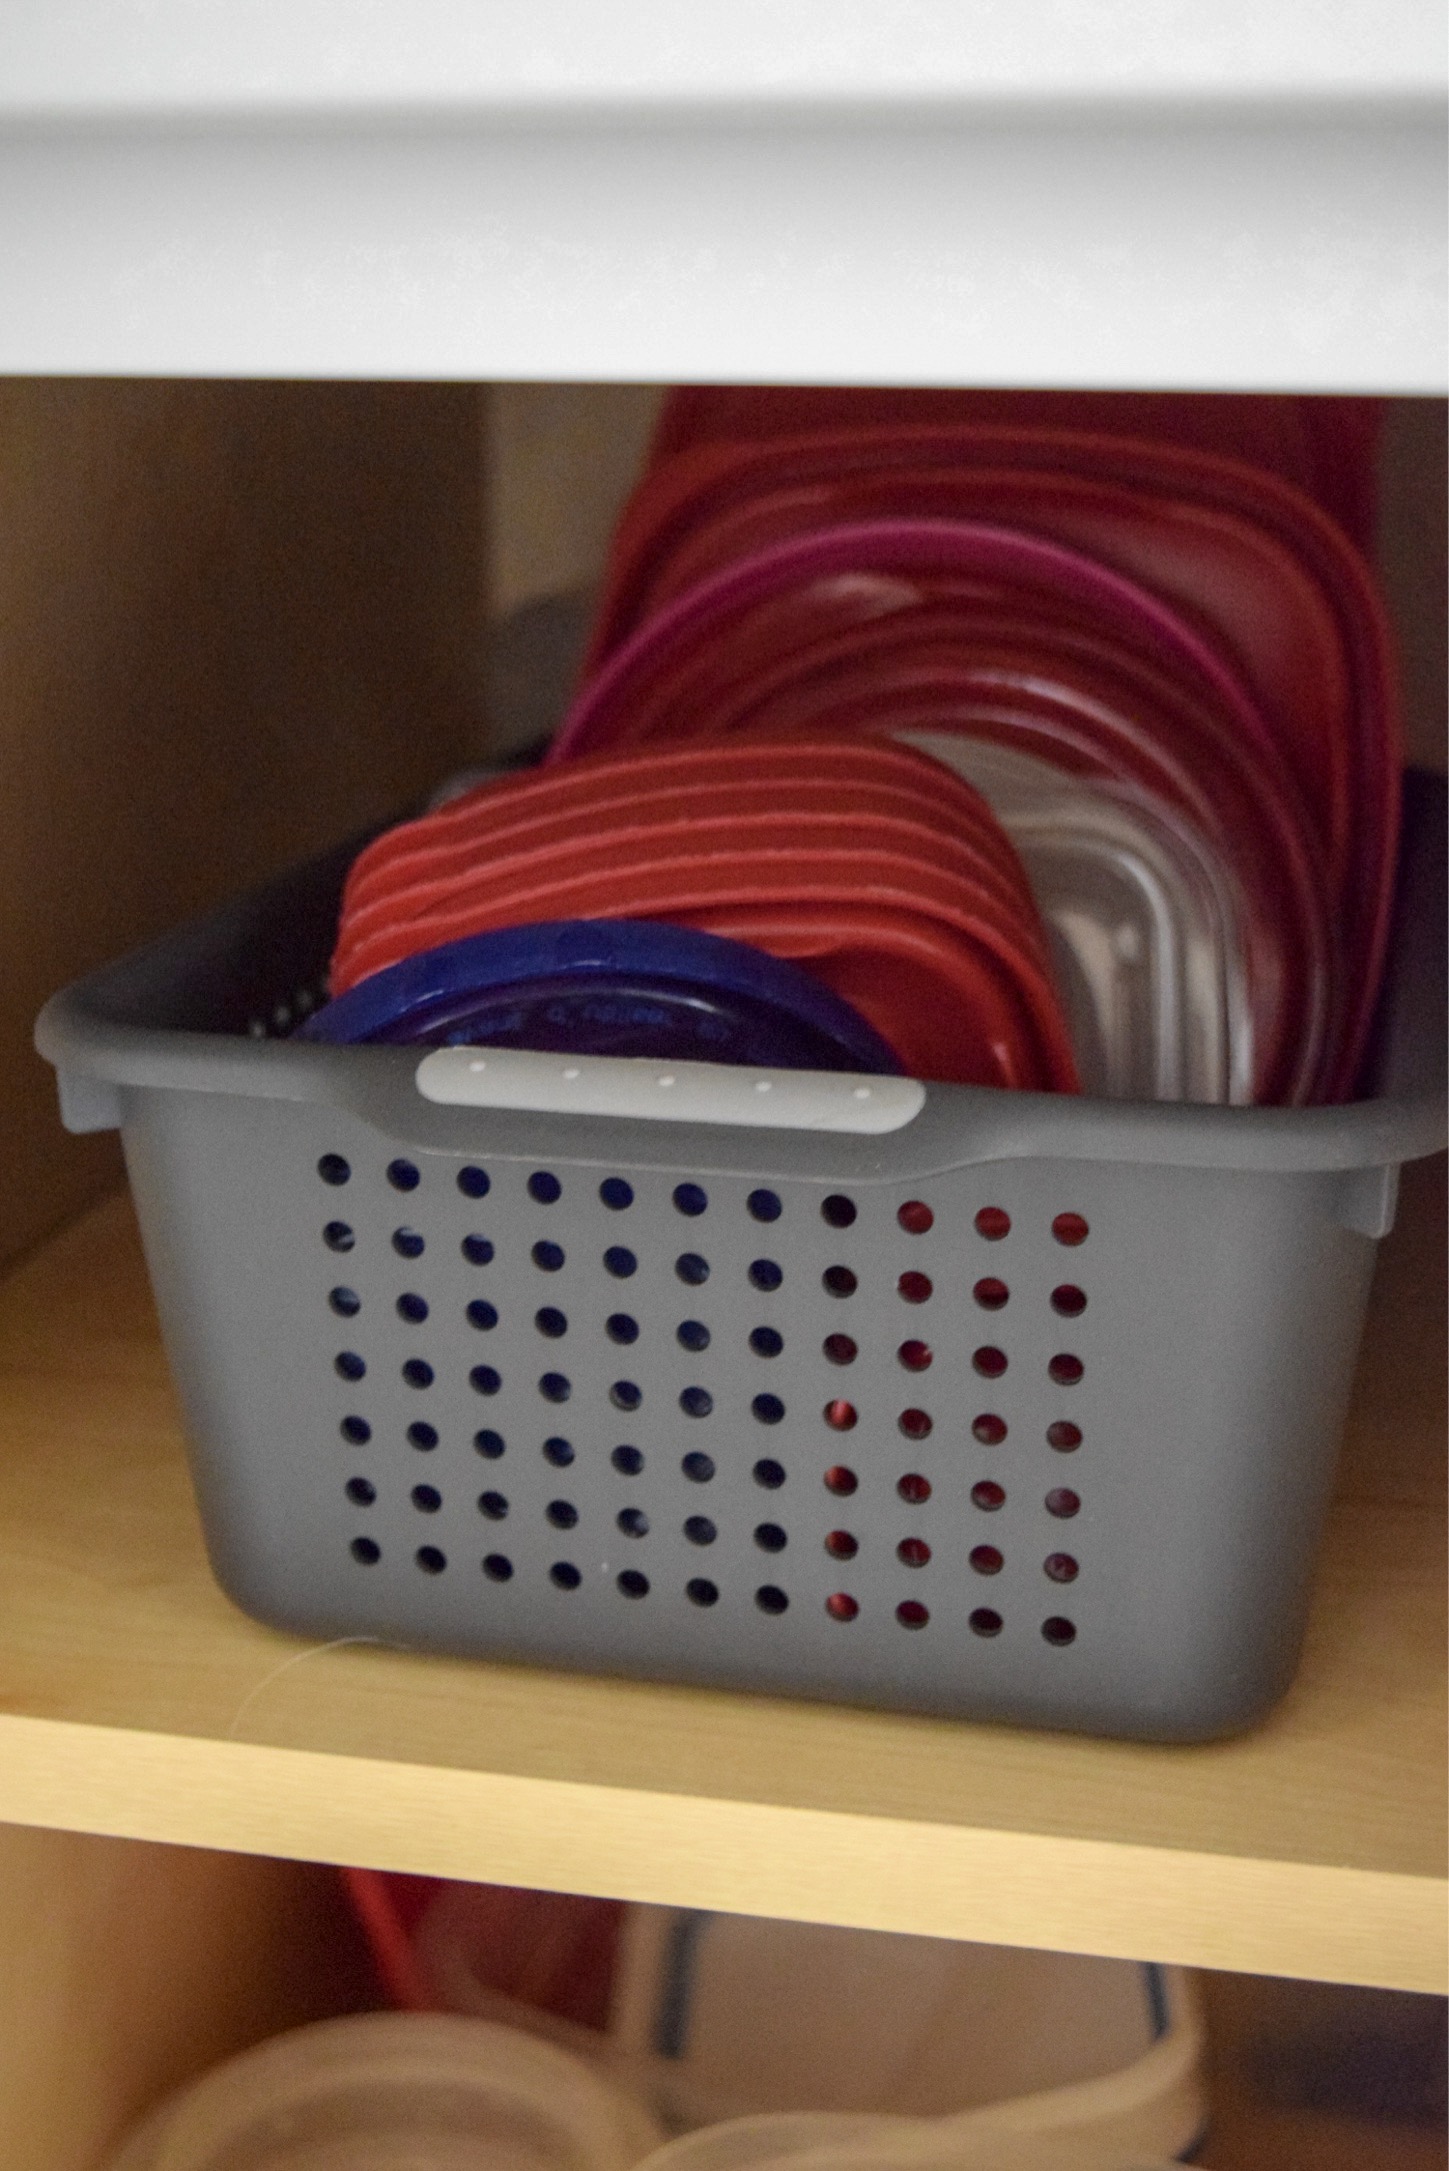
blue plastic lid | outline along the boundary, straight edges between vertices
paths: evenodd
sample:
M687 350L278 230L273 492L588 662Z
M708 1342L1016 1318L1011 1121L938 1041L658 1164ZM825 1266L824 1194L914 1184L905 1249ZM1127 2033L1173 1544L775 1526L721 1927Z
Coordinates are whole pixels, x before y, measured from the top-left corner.
M885 1041L851 1006L800 968L740 942L666 924L622 919L547 922L484 933L417 954L370 976L313 1015L298 1036L326 1042L498 1046L546 1052L660 1058L899 1075L902 1067Z

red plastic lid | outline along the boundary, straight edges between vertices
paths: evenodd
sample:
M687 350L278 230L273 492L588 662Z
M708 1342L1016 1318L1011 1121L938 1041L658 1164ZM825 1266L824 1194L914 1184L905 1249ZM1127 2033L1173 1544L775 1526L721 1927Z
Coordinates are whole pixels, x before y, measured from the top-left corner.
M957 939L926 918L899 911L884 921L868 909L837 906L817 914L801 906L783 913L766 907L744 906L691 913L687 924L754 944L808 968L887 1036L912 1075L958 1082L1065 1091L1078 1090L1075 1062L1065 1030L1054 1015L1043 1039L1041 1016L1030 1015L990 961L963 952Z
M669 732L952 729L1024 743L1130 780L1193 816L1241 875L1263 1097L1300 1103L1323 1089L1337 1020L1330 1010L1332 941L1313 829L1265 724L1251 735L1242 727L1244 697L1222 700L1222 675L1202 670L1196 642L1179 639L1168 619L1132 608L1130 583L1092 590L1106 624L1084 629L1078 615L1088 585L1076 585L1065 614L1025 586L1013 597L1011 617L960 586L943 598L930 574L899 576L888 543L873 556L875 532L837 530L770 553L704 585L643 629L574 712L576 729L646 739ZM1006 623L1017 635L1017 665L979 668L972 649ZM1009 560L992 537L976 562L998 569ZM1064 686L1042 661L1065 656ZM816 606L824 624L812 639L805 629Z
M642 689L670 658L716 649L723 655L743 647L746 627L789 625L789 638L953 596L965 602L981 594L978 584L1031 598L1030 608L1050 620L1085 614L1209 693L1247 736L1270 748L1272 735L1241 682L1213 648L1176 613L1137 585L1080 554L1036 536L965 522L900 520L830 528L802 535L725 569L660 611L584 686L551 751L555 760L615 741Z
M1082 550L1172 604L1201 634L1219 643L1254 695L1320 829L1335 895L1348 879L1352 819L1353 693L1341 629L1321 585L1286 544L1243 515L1186 501L1153 497L1094 480L1016 472L925 469L843 477L833 483L760 492L700 521L666 558L644 595L640 616L646 619L697 582L763 548L824 525L914 516L1009 524Z
M1000 1035L1011 1053L1012 1082L1071 1088L1076 1071L1057 999L1035 939L1001 920L996 905L965 882L911 858L882 851L739 852L711 857L690 851L676 860L623 868L608 847L532 891L483 883L455 892L435 911L340 950L334 984L337 992L399 958L485 929L539 919L632 917L668 920L722 934L745 913L759 930L806 910L817 941L833 913L847 915L853 956L848 995L908 1062L907 1048L918 1046L931 1015L917 1016L915 989L881 971L874 997L858 1000L865 974L859 959L870 937L879 956L900 949L900 923L932 922L943 944L936 957L956 957L956 980L936 996L955 1005L980 1002L983 985L1003 986L1020 1006L1020 1030ZM797 945L786 948L760 935L760 946L779 956L803 957ZM845 985L823 968L819 976L844 995ZM927 1075L952 1076L954 1072L934 1067ZM935 1037L950 1038L938 1018Z
M893 849L862 822L846 833L822 827L813 840L807 824L755 840L747 830L704 850L696 833L686 829L624 859L608 835L539 863L527 874L478 868L472 876L428 890L405 915L381 916L354 938L350 919L344 919L333 964L333 993L340 994L359 979L404 956L491 927L573 918L647 917L667 921L696 905L828 898L933 914L1040 978L1044 973L1045 947L1038 922L984 887L969 868L950 865L945 855Z
M648 451L651 468L701 444L730 446L826 432L860 433L887 428L1000 428L1098 433L1147 440L1251 463L1315 499L1363 551L1372 543L1382 402L1372 398L1313 395L882 388L686 385L668 390Z
M553 878L570 879L585 868L628 869L632 877L684 857L706 860L720 873L744 856L763 871L776 867L788 872L792 858L805 853L881 852L954 880L1039 957L1034 905L1023 887L1004 883L991 865L968 846L900 816L864 811L852 817L803 816L778 805L743 818L734 807L715 813L699 808L680 821L658 825L599 823L593 830L573 829L533 852L506 855L438 877L420 879L344 913L333 973L350 976L352 955L392 929L400 932L467 897L541 896ZM555 917L531 908L529 918Z
M866 682L851 698L843 689L829 704L830 730L954 732L1017 747L1072 773L1131 780L1166 812L1176 807L1212 842L1236 877L1241 897L1241 925L1253 1004L1260 1093L1266 1099L1302 1103L1320 1089L1329 1030L1333 956L1321 885L1305 834L1241 746L1197 768L1134 718L1075 703L1039 679L1029 686L1005 671L931 673L923 668L917 678L883 688ZM799 707L792 706L778 728L792 732L802 728Z
M1077 1087L1074 1057L1056 1005L1028 999L1004 964L925 913L881 908L877 899L859 905L822 895L772 903L688 900L672 903L669 916L678 925L752 944L774 956L798 963L859 1011L891 1045L912 1075L958 1082L1069 1092ZM627 895L616 900L619 905L654 910ZM592 916L632 916L623 909Z
M1351 692L1347 723L1352 844L1337 915L1344 966L1342 1015L1323 1087L1326 1098L1348 1092L1358 1071L1381 972L1397 853L1399 778L1402 756L1392 642L1383 607L1367 569L1334 520L1264 466L1303 486L1307 476L1271 459L1259 467L1186 441L1169 443L1054 424L1109 420L1119 410L1052 405L1050 428L958 422L967 405L1018 420L1021 411L972 394L927 408L915 397L869 414L847 394L842 408L811 392L792 408L796 423L816 433L749 443L698 443L647 476L619 522L596 625L593 658L610 654L637 619L648 584L694 525L758 491L828 486L841 477L892 471L1007 469L1051 481L1074 475L1178 506L1193 505L1246 521L1289 552L1326 600L1338 626ZM1366 403L1303 401L1297 405L1321 419L1331 407L1345 424L1335 444L1332 424L1316 432L1330 467L1366 472L1376 423ZM1222 451L1263 458L1262 446L1234 426ZM766 394L777 418L788 395ZM1264 611L1283 608L1265 588Z
M388 833L359 857L348 879L343 911L350 922L362 922L379 902L397 906L412 887L471 872L482 853L495 871L522 855L563 848L580 834L635 833L708 818L733 817L740 823L783 815L910 819L976 856L985 874L994 874L1008 895L1030 906L1025 876L986 803L959 778L944 787L939 765L908 750L864 738L838 741L823 765L820 750L787 741L691 747L664 759L635 755L606 763L582 763L534 777L501 779L442 811Z
M376 842L357 862L348 885L332 981L337 994L403 958L487 930L548 919L648 917L715 933L735 924L739 939L800 963L848 998L926 1075L1005 1085L1074 1089L1075 1066L1047 961L1046 941L1019 861L986 802L961 778L926 755L866 736L747 741L585 760L558 770L499 779Z

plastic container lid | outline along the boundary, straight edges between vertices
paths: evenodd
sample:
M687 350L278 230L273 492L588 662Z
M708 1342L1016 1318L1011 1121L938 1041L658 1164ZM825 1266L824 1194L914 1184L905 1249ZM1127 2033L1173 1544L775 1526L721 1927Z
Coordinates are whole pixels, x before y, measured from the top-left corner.
M1074 1051L1054 993L1048 1023L993 958L961 941L959 931L926 914L897 907L885 913L835 897L768 905L749 902L701 904L689 911L689 923L768 948L777 956L798 959L890 1037L910 1075L919 1078L1038 1090L1076 1091L1078 1083Z
M1397 852L1399 775L1403 760L1391 633L1368 567L1335 523L1291 485L1307 486L1342 511L1341 493L1318 489L1328 471L1352 477L1356 515L1346 523L1361 545L1368 535L1363 480L1371 474L1372 411L1344 406L1347 453L1323 446L1306 464L1274 457L1250 418L1266 412L1261 402L1210 403L1186 434L1136 421L1137 408L993 396L872 403L853 395L744 390L699 397L734 400L764 441L698 443L664 429L659 448L677 454L645 476L616 528L585 674L589 675L638 629L654 582L695 530L755 496L787 489L816 500L828 518L829 492L839 480L930 469L968 479L986 469L1055 487L1063 477L1132 493L1143 507L1180 516L1184 508L1251 527L1286 548L1332 609L1349 671L1349 704L1341 723L1350 744L1352 844L1338 913L1344 959L1342 1011L1322 1090L1331 1099L1353 1090L1382 971ZM1272 705L1299 736L1326 724L1318 689L1305 682ZM1284 598L1257 580L1242 592L1244 609L1273 620ZM1196 583L1194 614L1225 633L1229 625ZM1240 612L1229 645L1260 653L1259 635ZM1333 403L1297 402L1314 438ZM1134 436L1103 434L1119 414L1133 416ZM1081 531L1057 525L1054 513L1047 530L1092 548ZM670 397L692 416L698 407L692 390Z
M1348 660L1329 597L1287 543L1243 515L1065 473L938 467L844 474L811 490L764 488L695 527L676 545L645 600L646 617L723 566L823 523L911 516L1008 523L1090 554L1212 629L1255 693L1320 828L1336 886L1344 880L1350 847L1352 742L1356 731Z
M774 618L801 619L801 630L819 614L869 617L882 608L884 587L894 576L926 600L933 589L992 582L1012 591L1030 590L1044 612L1084 615L1116 629L1214 697L1250 741L1271 747L1271 731L1235 672L1193 626L1147 590L1075 550L1010 529L966 521L883 520L812 530L731 565L668 604L619 649L585 687L552 746L552 760L613 741L639 684L666 654L723 636L740 615L767 603Z
M965 736L920 734L912 743L959 769L987 796L1021 855L1050 936L1085 1091L1105 1097L1244 1104L1254 1098L1253 1033L1235 896L1217 856L1180 821L1169 823L1145 800L1121 786L1068 775L1033 755Z
M1071 1091L1077 1076L1041 925L1020 860L985 799L951 768L879 736L816 734L798 743L764 738L596 756L550 771L494 780L373 842L348 875L331 975L338 998L421 955L524 924L568 921L657 922L720 936L798 963L863 1017L917 1076ZM419 983L382 981L379 993L409 1010L408 1038L494 1038L481 1013L452 1006L475 989L456 977L439 986L431 959ZM529 1021L503 1019L504 1044L624 1054L627 1043L579 1039L577 1022L547 1018L557 958L524 959L551 979ZM395 1009L328 1013L308 1032L374 1036L391 1030ZM657 933L662 950L634 960L640 967L678 971L667 933ZM846 1047L828 1061L806 1060L797 1067L868 1067ZM716 983L706 954L689 994ZM738 1060L766 1060L756 1038ZM473 953L465 971L480 971L488 953Z
M1300 1103L1323 1091L1341 1011L1333 1007L1330 939L1312 834L1298 818L1292 786L1276 757L1243 741L1139 661L1118 688L1105 660L1077 654L1080 638L1035 665L1023 639L956 645L942 637L919 655L881 619L856 630L863 655L842 654L829 672L818 672L743 717L750 733L827 734L833 747L851 734L957 731L970 740L993 739L1042 753L1064 771L1133 783L1157 805L1165 821L1180 815L1217 851L1241 895L1240 938L1250 971L1256 1098ZM684 712L689 730L721 722L693 701Z
M674 920L667 884L660 892L660 910L653 913L622 901L668 867L706 874L714 883L750 880L761 901L789 892L801 868L829 854L846 863L855 854L891 861L908 887L911 867L933 871L953 884L953 894L970 900L1019 949L1040 963L1044 946L1026 878L1013 853L1009 873L996 855L907 815L879 809L838 816L797 811L787 803L745 818L727 802L716 810L659 826L600 821L563 836L552 848L515 857L478 855L473 865L400 891L354 912L345 905L332 970L333 988L340 995L367 971L419 949L430 926L447 927L426 946L483 928L587 917ZM574 890L581 881L595 882L606 902L597 912L578 909ZM476 910L480 915L472 926L446 924Z
M1253 998L1258 1097L1296 1105L1323 1093L1336 1074L1347 1014L1326 907L1321 848L1271 728L1236 673L1187 621L1132 581L1044 540L964 521L886 521L815 529L728 566L674 600L615 653L575 706L554 750L708 732L816 728L899 731L951 727L950 705L977 736L993 703L1010 710L992 736L1016 737L1022 715L1076 742L1100 770L1146 783L1155 768L1175 796L1213 814L1203 832L1243 873L1243 934ZM1015 684L972 684L970 647L984 637L998 606L980 584L998 587L1029 637L1036 623L1048 649L1088 639L1118 645L1128 684L1144 670L1164 693L1152 725L1142 729L1133 700L1060 702L1024 670ZM974 627L951 672L949 631L953 615ZM930 628L940 653L930 667L912 649ZM921 682L934 669L941 682L930 694Z
M838 736L829 750L784 739L743 744L736 738L593 756L551 769L489 780L421 819L400 825L374 840L356 860L345 885L344 912L349 922L381 897L395 906L404 890L419 881L461 872L576 837L597 835L603 823L635 829L730 808L742 821L784 807L800 812L913 812L947 834L988 847L1024 897L1025 882L988 809L975 792L899 746L863 736Z
M309 1019L298 1037L340 1043L471 1044L576 1054L634 1056L899 1075L901 1067L890 1047L847 1003L801 969L740 942L657 922L619 919L546 922L482 933L414 955L369 976Z
M848 433L853 440L888 431L1105 432L1250 462L1318 500L1362 548L1370 547L1377 480L1375 459L1383 402L1373 397L1151 392L688 384L668 388L646 455L646 473L690 455L826 433Z
M527 2034L480 2019L408 2014L372 2014L320 2024L277 2037L221 2065L156 2111L123 2147L106 2171L626 2171L663 2138L647 2112L569 2054Z
M426 824L415 824L349 879L343 901L332 984L339 994L355 976L347 960L380 930L414 920L482 887L538 897L555 875L564 880L587 858L606 852L631 869L681 849L705 851L715 858L780 842L788 851L796 840L911 834L929 854L966 868L1027 928L1032 924L1031 894L1023 870L988 805L973 791L914 757L906 779L861 758L883 742L861 737L788 749L800 763L831 772L826 780L781 774L777 744L732 745L740 769L758 765L763 777L713 780L702 774L669 789L652 785L650 754L631 757L623 778L598 778L596 794L584 789L576 805L530 819L512 797L486 800L471 823L441 839L431 838ZM533 908L530 917L562 916Z
M688 850L642 868L620 866L617 855L605 852L567 879L554 879L539 894L539 907L579 918L661 918L752 941L776 955L801 955L782 946L766 928L788 929L792 916L804 910L817 925L822 914L840 911L850 917L855 948L875 944L880 1004L869 1008L835 978L828 955L810 969L868 1017L904 1060L913 1004L890 980L888 960L899 924L925 917L949 935L966 976L992 969L1018 997L1022 1021L1004 1074L959 1080L1075 1090L1075 1065L1039 926L1033 917L1030 930L1004 925L992 900L975 893L967 882L903 854L861 848L752 855L742 852L722 861ZM360 979L410 953L515 921L531 902L509 888L492 896L476 891L404 930L393 930L350 960L349 979ZM744 934L744 913L761 911L760 934ZM915 1069L914 1074L948 1079L958 1074L949 1068ZM732 925L721 925L720 912L732 915Z

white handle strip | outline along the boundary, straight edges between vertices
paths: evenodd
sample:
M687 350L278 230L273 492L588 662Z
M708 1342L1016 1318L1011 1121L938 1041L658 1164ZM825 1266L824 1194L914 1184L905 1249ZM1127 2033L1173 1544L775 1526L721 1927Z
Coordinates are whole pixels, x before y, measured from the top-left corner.
M609 1116L750 1127L879 1135L905 1127L925 1105L925 1086L912 1079L844 1073L780 1070L691 1062L543 1054L524 1051L456 1047L431 1051L418 1065L415 1084L424 1098L446 1105Z

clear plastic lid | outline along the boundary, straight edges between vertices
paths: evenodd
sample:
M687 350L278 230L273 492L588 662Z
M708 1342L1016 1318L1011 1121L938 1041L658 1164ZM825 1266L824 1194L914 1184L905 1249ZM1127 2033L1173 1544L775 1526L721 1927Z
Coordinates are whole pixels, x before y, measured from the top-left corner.
M1085 1092L1108 1097L1244 1105L1254 1098L1254 1040L1239 908L1230 872L1184 819L1156 807L1131 787L1064 774L1036 756L959 734L909 733L906 741L965 775L986 796L1023 859L1052 948Z

